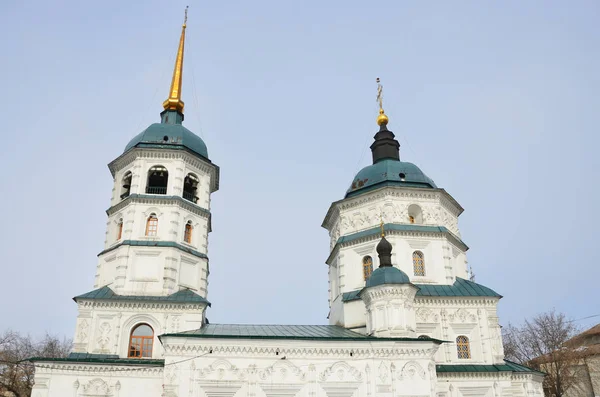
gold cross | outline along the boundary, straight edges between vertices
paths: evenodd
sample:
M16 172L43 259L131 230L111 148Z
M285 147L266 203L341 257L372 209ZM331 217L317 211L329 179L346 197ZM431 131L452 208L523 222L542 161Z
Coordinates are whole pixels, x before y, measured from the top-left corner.
M379 104L380 110L383 110L383 105L382 107L383 99L383 88L380 82L380 78L376 78L376 81L378 85L377 94L377 101Z

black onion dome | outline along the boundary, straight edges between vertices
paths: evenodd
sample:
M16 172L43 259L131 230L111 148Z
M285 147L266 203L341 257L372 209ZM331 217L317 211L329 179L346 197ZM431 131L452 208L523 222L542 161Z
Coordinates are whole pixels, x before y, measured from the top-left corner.
M391 258L391 253L393 248L392 244L383 236L376 248L380 261L380 267L392 267Z

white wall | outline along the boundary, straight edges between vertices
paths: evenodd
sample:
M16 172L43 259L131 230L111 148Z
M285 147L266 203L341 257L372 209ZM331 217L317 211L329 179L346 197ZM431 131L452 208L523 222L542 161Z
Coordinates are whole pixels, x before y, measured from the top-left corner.
M247 397L294 396L298 397L365 396L496 397L542 397L541 377L529 374L493 373L438 373L432 358L437 346L431 342L409 342L258 340L165 337L165 368L131 367L100 365L37 363L33 397L54 397L96 395L166 397L197 396L215 397L220 396ZM88 393L92 385L100 385L97 393Z
M156 242L173 242L207 256L208 250L208 235L210 228L210 214L205 211L210 209L210 194L217 189L218 169L214 165L180 150L134 149L118 158L109 165L115 179L106 230L105 252L99 256L95 284L95 289L108 284L119 295L166 295L176 292L182 288L190 288L205 298L207 293L208 260L174 248L145 246L118 246L125 240ZM169 175L166 195L146 195L145 191L149 169L158 165L165 167ZM197 204L184 200L172 200L169 196L182 196L184 179L189 172L195 174L200 180L196 193L199 198ZM130 195L142 195L139 197L121 199L123 178L128 172L132 173ZM156 214L158 224L156 236L146 236L146 223L151 214ZM190 221L193 227L191 243L184 242L185 226ZM119 225L122 220L123 225L121 235L119 239Z
M176 396L214 396L220 393L242 397L247 396L265 397L286 395L301 397L405 395L410 396L431 396L436 384L435 367L430 357L436 346L430 342L417 342L410 345L405 342L387 342L379 343L343 341L242 340L223 339L219 340L186 338L167 338L165 344L167 348L165 378L170 380L165 384L165 389L174 391ZM385 350L386 358L374 356L373 351L377 351L383 356ZM190 357L190 361L176 364Z
M154 330L154 340L152 358L159 359L164 357L164 350L157 336L166 333L181 332L200 328L203 321L205 308L205 304L193 304L148 302L136 301L113 301L81 300L77 302L79 311L73 343L73 351L78 352L100 354L116 354L124 358L128 356L129 341L132 330L139 324L148 324Z
M32 397L57 397L102 396L122 397L137 396L160 397L163 383L163 368L139 366L115 366L80 364L72 364L68 365L49 362L36 363L35 382L32 393Z
M207 297L208 291L208 260L188 253L173 247L134 246L122 245L100 256L97 268L96 280L94 288L99 288L108 284L115 293L120 295L155 296L172 294L183 288L189 288L203 297Z

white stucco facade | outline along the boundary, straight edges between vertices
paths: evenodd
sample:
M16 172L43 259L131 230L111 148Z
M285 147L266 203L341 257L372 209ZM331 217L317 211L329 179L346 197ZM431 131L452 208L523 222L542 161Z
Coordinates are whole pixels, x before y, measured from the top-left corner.
M344 199L331 204L322 226L328 230L331 244L326 261L329 271L329 325L279 326L208 324L206 318L210 273L208 235L211 230L211 194L219 188L219 168L209 160L203 141L181 126L183 103L176 97L170 98L160 120L131 141L124 153L108 165L115 183L107 216L105 245L99 256L93 290L74 298L79 309L72 353L68 358L36 358L33 397L97 396L192 397L339 397L379 396L432 397L542 397L541 374L505 360L496 307L501 295L469 279L466 244L462 241L457 219L464 209L455 200L412 164L400 161L394 134L387 130L387 119L380 110L381 127L372 146L374 164L362 170ZM180 48L183 52L184 25Z
M457 365L505 366L496 307L500 296L433 296L420 293L424 286L449 286L468 277L465 243L461 240L457 219L463 209L445 190L395 186L382 187L333 203L322 225L329 230L332 243L328 259L330 295L330 327L349 330L365 338L321 338L253 337L201 334L202 330L212 327L205 323L206 301L185 302L162 300L180 291L190 291L204 299L208 297L208 234L210 230L210 194L218 188L218 167L182 150L134 148L110 164L115 183L108 215L105 249L99 255L95 289L109 288L117 295L108 300L86 295L76 298L79 310L72 359L36 361L35 397L75 396L296 396L300 397L363 396L499 397L504 396L542 396L540 373L508 370L470 373L454 371ZM386 237L393 247L392 264L410 277L410 284L387 284L365 288L363 258L371 256L374 270L379 266L377 250L383 220ZM130 336L137 325L148 324L154 332L151 357L129 358ZM165 195L146 194L147 171L158 164L169 171L169 181ZM183 179L190 172L199 177L197 203L181 198ZM424 274L414 276L413 251L424 254ZM469 358L460 358L456 341L460 335L469 339ZM151 213L156 215L158 222L156 236L146 236L146 222ZM128 172L132 172L130 194L122 199L122 177ZM191 220L194 232L190 243L184 241L183 228ZM119 237L117 226L124 223Z

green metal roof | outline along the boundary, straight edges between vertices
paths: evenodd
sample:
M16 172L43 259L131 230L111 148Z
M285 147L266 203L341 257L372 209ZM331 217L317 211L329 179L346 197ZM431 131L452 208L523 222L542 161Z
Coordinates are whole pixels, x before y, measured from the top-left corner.
M187 149L207 159L208 161L208 154L206 145L203 140L182 125L183 115L173 111L163 111L161 114L162 123L154 123L132 139L125 148L124 153L134 147L148 147L174 149Z
M535 373L545 375L543 372L537 371L528 367L505 360L505 364L486 365L474 364L472 365L468 364L460 365L448 364L436 365L436 373L463 373L467 372L471 373L476 372L480 373L503 372L518 372Z
M366 283L366 287L371 287L386 284L410 284L410 280L406 273L395 267L379 267L372 272L371 276L367 279Z
M368 166L358 172L346 194L346 197L351 197L369 190L378 186L383 183L392 184L400 186L428 188L437 188L433 180L428 177L414 164L393 159L387 159Z
M462 296L495 297L501 298L502 296L493 290L480 284L464 279L457 277L453 285L440 285L420 284L416 285L421 289L417 292L417 296Z
M442 341L432 338L428 339L408 338L380 338L364 335L339 326L331 325L247 325L225 324L206 324L200 329L170 334L161 335L161 337L181 337L214 338L255 339L284 339L307 340L364 341L432 341L436 343L442 343Z
M455 283L451 285L419 284L413 284L420 289L417 292L416 296L434 296L463 297L467 296L480 297L496 297L501 298L502 296L493 290L489 288L471 281L457 277ZM359 293L363 289L342 293L342 301L346 302L360 299Z
M408 232L420 232L441 233L445 234L452 239L455 244L464 250L468 250L468 246L460 239L443 226L431 226L411 224L397 224L389 223L383 225L384 231L387 232L393 231ZM371 236L380 236L382 227L378 226L370 229L339 237L335 245L340 244Z
M171 241L164 241L142 240L123 240L123 241L111 247L100 252L98 256L116 249L121 246L125 245L130 246L138 246L161 247L171 247L176 248L197 257L208 259L207 255L201 252L197 251L178 243Z
M104 364L133 365L164 367L164 360L160 359L143 359L121 358L117 355L83 353L82 353L70 353L68 357L64 358L57 358L35 357L29 359L30 362L70 362Z
M117 295L108 285L73 298L76 302L80 299L99 300L119 300L142 301L152 301L180 303L204 303L209 306L211 305L209 301L192 291L188 289L181 290L173 294L166 296L146 296L124 295Z

